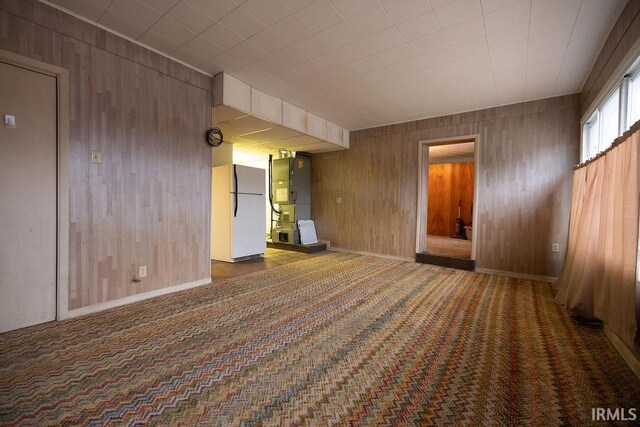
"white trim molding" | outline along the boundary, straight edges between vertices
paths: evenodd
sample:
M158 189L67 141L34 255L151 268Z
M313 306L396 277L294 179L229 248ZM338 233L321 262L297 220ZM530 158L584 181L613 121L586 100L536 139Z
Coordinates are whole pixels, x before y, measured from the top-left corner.
M164 295L197 287L213 283L208 276L207 278L181 284L170 286L163 288L133 295L119 299L67 311L64 317L59 318L59 320L81 316L94 313L129 304Z
M477 261L477 253L478 217L480 199L479 198L479 189L477 183L479 182L481 166L480 159L480 151L481 147L479 134L470 134L442 138L417 141L418 145L418 165L417 206L416 229L416 253L427 252L426 242L427 232L428 204L428 177L429 155L429 148L434 146L445 145L449 145L474 141L474 152L473 156L474 168L474 178L472 222L474 225L472 230L471 253L471 260Z

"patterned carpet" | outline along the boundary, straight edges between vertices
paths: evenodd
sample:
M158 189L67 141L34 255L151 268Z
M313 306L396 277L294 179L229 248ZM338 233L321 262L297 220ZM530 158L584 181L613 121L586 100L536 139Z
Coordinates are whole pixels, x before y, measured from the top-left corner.
M342 253L333 253L265 271L65 322L39 326L0 335L0 424L48 425L55 424L160 424L273 425L312 424L400 425L413 424L530 425L591 424L591 407L639 407L640 384L600 330L574 326L563 309L554 304L549 284L452 270L403 261Z

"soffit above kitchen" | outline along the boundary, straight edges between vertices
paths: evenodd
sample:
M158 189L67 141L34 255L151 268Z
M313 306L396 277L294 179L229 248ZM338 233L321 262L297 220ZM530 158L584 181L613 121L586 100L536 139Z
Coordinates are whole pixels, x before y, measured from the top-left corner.
M353 130L579 92L608 34L625 4L624 0L240 0L40 0L67 10L212 75L224 71L255 88L313 113L349 130Z
M275 97L258 90L225 73L219 73L214 78L214 98L213 123L224 133L224 141L233 144L234 152L239 151L256 154L260 153L269 154L279 150L313 153L333 151L349 148L349 131L338 126L322 118Z

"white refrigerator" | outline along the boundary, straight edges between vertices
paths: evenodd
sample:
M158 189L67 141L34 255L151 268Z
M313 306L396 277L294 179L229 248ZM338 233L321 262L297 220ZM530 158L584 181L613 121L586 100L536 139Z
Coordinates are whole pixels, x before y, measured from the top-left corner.
M238 165L226 165L213 168L212 173L212 207L211 230L211 259L229 262L235 262L262 255L266 249L266 227L265 214L266 210L265 187L265 170L261 169Z

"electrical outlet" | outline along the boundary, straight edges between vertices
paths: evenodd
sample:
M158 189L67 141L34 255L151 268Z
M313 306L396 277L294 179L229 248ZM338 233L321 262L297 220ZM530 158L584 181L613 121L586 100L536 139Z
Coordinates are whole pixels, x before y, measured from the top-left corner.
M340 204L342 203L342 199L341 197L337 197L336 200L337 203Z
M101 164L101 153L100 151L92 150L91 153L91 162L95 164Z
M138 276L139 278L143 278L147 276L147 266L139 266L138 272Z
M555 252L559 252L559 243L552 243L552 251Z

